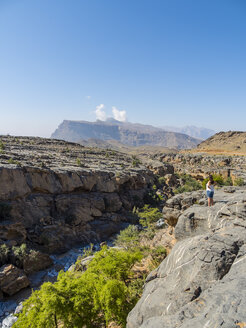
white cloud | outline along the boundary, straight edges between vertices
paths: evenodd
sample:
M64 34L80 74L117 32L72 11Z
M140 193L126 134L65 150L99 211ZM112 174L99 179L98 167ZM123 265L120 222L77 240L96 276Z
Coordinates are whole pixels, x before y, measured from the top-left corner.
M123 111L118 110L117 108L113 106L112 109L112 111L114 119L122 122L126 122L127 118L126 115L126 111L122 110Z
M86 96L86 97L89 101L91 98L91 96Z
M104 106L105 108L104 104L99 104L101 105L96 106L96 112L95 110L96 115L96 119L103 121L105 121L107 119L107 115L106 114L104 110L103 112Z

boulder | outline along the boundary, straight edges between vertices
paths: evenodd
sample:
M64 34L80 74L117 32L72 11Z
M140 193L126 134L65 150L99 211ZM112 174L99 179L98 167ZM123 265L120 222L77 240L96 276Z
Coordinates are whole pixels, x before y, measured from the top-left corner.
M167 207L164 207L162 212L165 220L171 226L175 226L177 223L178 219L181 214L180 210Z
M80 261L76 263L75 268L76 271L86 271L89 264L92 260L95 257L92 255L90 256L86 256L88 257L84 258Z
M165 176L165 180L166 184L170 187L174 187L178 184L178 180L174 174L166 174Z
M24 259L23 264L23 268L26 274L28 274L42 270L43 270L49 267L53 264L53 262L49 255L47 254L42 253L38 251L32 250Z
M24 272L13 265L12 264L8 264L3 266L0 268L0 290L4 293L10 296L11 296L15 294L22 289L25 288L30 285L30 283L27 277Z
M156 225L155 223L156 228L160 229L164 227L165 227L166 223L165 223L164 219L159 219L156 223Z
M12 315L10 315L3 320L2 324L2 328L11 328L16 321L17 321L17 317L11 314Z

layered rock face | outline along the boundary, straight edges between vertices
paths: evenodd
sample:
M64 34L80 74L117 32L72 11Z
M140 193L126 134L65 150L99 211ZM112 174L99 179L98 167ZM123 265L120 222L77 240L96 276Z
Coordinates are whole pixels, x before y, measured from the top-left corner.
M136 219L131 213L133 205L142 206L145 193L153 182L154 174L136 159L114 151L86 148L80 145L55 140L23 137L9 137L0 137L0 299L14 294L30 284L27 275L48 267L53 263L48 254L64 252L76 244L83 245L105 240ZM26 243L26 251L19 246Z
M197 204L191 206L186 209L177 209L180 213L175 230L176 244L169 255L156 270L148 276L143 294L140 300L128 316L127 328L207 328L216 327L233 328L244 327L246 322L246 278L245 274L246 270L246 196L245 189L229 188L220 191L216 191L215 204L212 208Z
M225 179L231 177L234 182L237 178L242 178L246 183L246 157L237 155L233 156L219 155L198 154L182 153L178 154L174 153L172 154L164 154L160 156L157 155L157 157L161 162L165 163L169 163L173 165L176 172L185 173L191 174L191 175L200 180L207 178L209 174L221 174Z
M20 244L27 240L39 245L43 245L46 251L55 252L63 249L81 241L88 242L107 237L119 229L118 225L125 220L122 210L130 210L135 199L141 202L150 177L144 172L133 172L117 178L113 173L100 171L94 173L83 170L73 171L60 170L52 171L36 168L15 168L1 167L0 172L1 186L0 195L1 203L10 206L11 210L8 219L1 222L1 228L0 239L14 241Z
M29 242L45 252L59 252L67 249L76 243L88 243L105 239L119 230L124 222L132 220L126 212L131 210L134 204L142 204L144 195L148 186L153 181L153 174L139 163L133 163L131 158L120 153L88 149L76 144L69 144L62 141L54 141L37 138L23 138L19 140L10 137L3 139L4 144L4 152L1 156L0 177L1 184L0 191L0 243L7 242L12 245ZM41 165L38 161L42 157ZM28 165L32 160L32 166Z

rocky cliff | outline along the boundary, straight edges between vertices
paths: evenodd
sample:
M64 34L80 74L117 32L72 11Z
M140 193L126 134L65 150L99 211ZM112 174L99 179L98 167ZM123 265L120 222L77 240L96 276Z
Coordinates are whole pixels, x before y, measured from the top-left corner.
M70 121L66 120L61 123L56 131L52 134L51 138L62 139L69 141L79 142L83 140L93 139L108 140L115 140L130 146L139 146L146 145L161 146L170 148L185 149L194 147L201 141L185 134L166 131L160 128L157 128L149 125L135 124L127 122L112 121L99 121L95 122L79 121Z
M246 304L246 280L245 276L246 266L246 196L245 189L229 187L215 193L215 205L209 209L205 204L204 193L197 192L193 193L187 193L169 200L164 208L164 217L168 214L175 213L176 220L175 235L177 242L169 255L156 270L148 276L143 294L140 300L128 316L127 328L148 328L152 327L159 328L210 328L214 327L235 328L246 326L246 316L245 312Z
M18 243L29 242L48 252L61 251L80 241L87 243L106 238L120 229L120 225L131 219L126 212L132 209L133 203L142 203L144 194L153 178L153 174L136 160L119 153L85 148L79 145L46 139L34 138L24 138L2 137L3 149L0 155L0 179L1 183L0 194L0 209L1 225L0 242Z
M179 153L156 155L156 159L164 163L169 163L174 166L176 172L183 173L187 173L193 176L199 180L203 180L203 179L208 177L209 174L221 174L225 179L231 177L233 182L237 179L242 179L246 182L246 157L241 155L236 155L232 156L226 155L216 155L197 153L198 154L190 153L185 153L181 152Z
M154 174L137 159L118 152L87 148L80 145L56 140L36 138L1 136L0 142L0 299L6 296L10 296L29 285L26 275L43 269L52 264L49 254L64 252L76 244L83 245L100 242L110 237L135 219L131 212L134 205L142 206L145 193L153 182Z

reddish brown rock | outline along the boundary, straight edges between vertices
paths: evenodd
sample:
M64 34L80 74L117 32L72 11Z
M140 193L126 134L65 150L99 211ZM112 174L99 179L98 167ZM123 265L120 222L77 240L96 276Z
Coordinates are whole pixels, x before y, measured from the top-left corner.
M12 264L8 264L3 266L0 268L0 291L10 296L14 295L15 294L22 289L25 288L30 285L30 283L27 277L24 272L13 265Z

